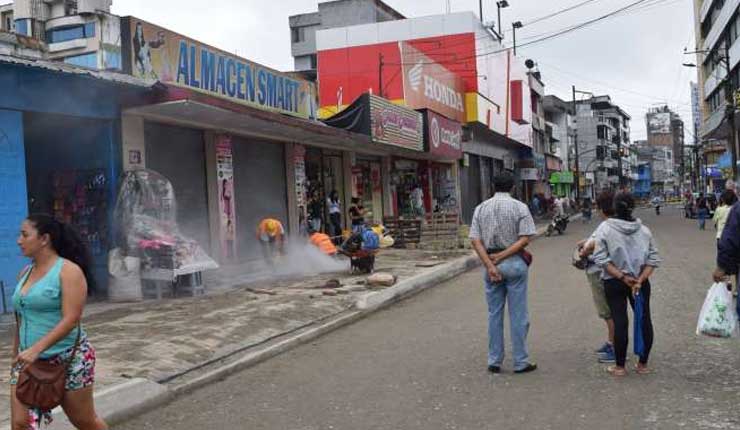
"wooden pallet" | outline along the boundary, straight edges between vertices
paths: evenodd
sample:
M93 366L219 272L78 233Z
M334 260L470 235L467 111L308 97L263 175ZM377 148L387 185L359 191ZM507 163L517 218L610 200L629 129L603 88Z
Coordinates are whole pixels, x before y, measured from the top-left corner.
M395 242L394 245L395 248L404 248L410 245L418 245L421 239L421 220L417 219L406 219L395 217L385 217L383 223L387 233L393 237Z
M421 239L421 246L435 248L443 247L448 248L457 248L460 244L459 234L460 222L460 216L456 213L445 213L441 214L428 214L426 218L426 223L422 226Z

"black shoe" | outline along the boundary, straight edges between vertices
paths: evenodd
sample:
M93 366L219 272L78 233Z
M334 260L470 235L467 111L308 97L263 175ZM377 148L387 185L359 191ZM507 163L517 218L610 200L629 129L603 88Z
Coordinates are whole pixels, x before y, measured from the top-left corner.
M490 365L488 367L488 371L492 373L497 374L501 372L500 366Z
M529 363L525 368L519 370L515 370L515 372L514 373L518 374L531 372L537 369L537 365L533 363Z

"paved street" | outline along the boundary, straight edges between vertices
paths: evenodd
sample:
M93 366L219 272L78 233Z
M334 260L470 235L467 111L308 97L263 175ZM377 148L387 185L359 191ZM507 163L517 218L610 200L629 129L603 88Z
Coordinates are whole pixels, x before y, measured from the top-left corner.
M602 342L605 333L596 317L583 274L569 265L573 243L595 227L573 223L564 237L543 238L531 246L536 259L530 282L531 352L541 369L530 375L513 375L509 359L502 375L492 375L485 371L486 339L486 309L478 270L375 314L369 318L184 397L167 406L118 428L122 429L173 428L181 429L228 428L271 429L475 429L652 428L738 428L740 421L737 409L740 386L740 341L698 338L694 334L697 315L709 282L714 253L712 230L699 232L692 221L683 219L675 207L658 219L646 211L639 214L653 228L665 262L654 278L653 308L656 339L652 364L657 372L646 376L632 374L618 381L607 375L591 351Z

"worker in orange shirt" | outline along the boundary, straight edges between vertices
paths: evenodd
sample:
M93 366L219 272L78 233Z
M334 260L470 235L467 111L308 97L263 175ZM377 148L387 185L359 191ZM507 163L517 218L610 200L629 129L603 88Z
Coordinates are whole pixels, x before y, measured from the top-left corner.
M316 231L312 229L309 229L309 241L312 245L316 246L320 251L326 255L331 256L335 256L337 253L337 249L331 239L327 234Z
M283 256L284 253L285 231L281 222L272 218L264 218L259 224L256 231L256 238L260 243L265 261L272 267L273 265L273 260L276 252Z

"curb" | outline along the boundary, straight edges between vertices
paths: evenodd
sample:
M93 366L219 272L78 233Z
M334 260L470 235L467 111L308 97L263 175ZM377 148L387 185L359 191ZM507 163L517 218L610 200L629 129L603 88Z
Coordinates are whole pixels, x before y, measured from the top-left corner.
M382 291L369 293L358 298L355 304L357 310L342 314L320 325L308 328L288 338L277 341L259 350L247 353L235 361L227 363L179 385L169 386L141 378L138 378L106 388L95 394L96 409L102 418L110 425L119 424L169 402L177 396L188 393L269 359L289 350L357 321L397 302L440 284L480 265L478 258L474 253L443 264L428 272L414 276ZM54 422L49 428L53 430L74 430L61 409L53 412ZM537 229L535 239L545 234L547 225ZM580 219L580 215L573 215L570 220Z

